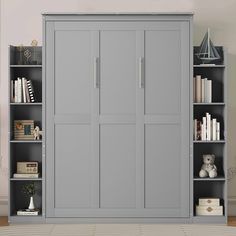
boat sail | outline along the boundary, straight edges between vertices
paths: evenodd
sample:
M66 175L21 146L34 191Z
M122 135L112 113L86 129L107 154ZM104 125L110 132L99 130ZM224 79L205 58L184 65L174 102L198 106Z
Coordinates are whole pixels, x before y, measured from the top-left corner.
M201 60L202 60L203 64L209 63L220 59L220 56L217 50L210 39L210 30L208 27L208 29L199 48L199 53L198 51L195 55Z

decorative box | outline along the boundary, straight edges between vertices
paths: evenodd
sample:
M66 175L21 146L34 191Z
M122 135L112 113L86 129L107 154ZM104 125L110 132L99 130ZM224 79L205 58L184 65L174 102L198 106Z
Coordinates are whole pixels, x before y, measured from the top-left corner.
M220 199L218 198L199 198L199 206L220 206Z
M223 214L223 206L196 206L196 215L199 216L211 216L209 215L222 216Z

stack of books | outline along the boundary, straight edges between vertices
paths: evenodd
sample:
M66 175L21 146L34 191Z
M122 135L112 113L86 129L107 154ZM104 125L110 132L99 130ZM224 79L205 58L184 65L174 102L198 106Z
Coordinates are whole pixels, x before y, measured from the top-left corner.
M11 80L11 102L14 103L31 103L35 102L35 95L32 82L31 80L27 80L27 79L23 77L23 78L18 77L16 80Z
M220 122L218 122L216 118L211 119L211 114L207 113L206 112L206 116L201 119L203 120L200 121L196 119L194 119L194 128L193 130L194 140L211 141L219 141L220 139Z
M196 75L198 76L194 77L193 82L194 89L193 90L193 99L195 103L212 103L212 80L208 80L207 78L202 78L201 75Z
M218 198L199 198L198 205L196 207L196 215L199 216L204 216L215 215L222 216L223 214L223 206L220 206L220 199Z

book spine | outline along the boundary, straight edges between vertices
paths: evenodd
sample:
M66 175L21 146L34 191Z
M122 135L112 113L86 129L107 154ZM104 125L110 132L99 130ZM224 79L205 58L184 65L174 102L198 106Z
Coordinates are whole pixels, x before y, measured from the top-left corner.
M26 103L26 93L25 82L25 78L22 78L22 88L23 98L23 102Z
M20 216L31 216L38 215L38 212L29 212L17 211L17 215Z
M199 103L201 102L201 77L202 76L198 75L196 77L196 102Z
M194 76L193 81L193 101L195 104L196 100L196 79Z
M30 103L30 99L28 87L26 78L25 80L25 85L26 95L26 99L27 103Z
M197 121L197 140L202 140L202 125L201 121Z
M18 76L17 82L18 80L18 102L21 103L22 101L22 85L21 80Z
M201 102L204 103L205 101L205 79L201 79Z
M220 139L220 122L217 122L216 125L216 138L218 142Z
M211 80L207 80L206 85L206 91L207 97L206 101L207 103L211 103L212 101L212 81Z
M11 81L10 85L11 83L10 88L10 102L14 102L13 88L14 84L13 80L11 80Z
M18 80L15 80L14 84L15 92L15 102L18 103Z
M207 140L206 135L206 130L207 126L206 121L206 117L203 117L202 119L203 123L202 128L202 140L205 140L203 141Z
M216 141L216 126L217 120L216 119L212 119L212 140L215 141Z
M34 90L33 87L32 82L33 81L29 80L28 79L27 84L29 92L30 100L31 102L35 102Z
M22 174L14 173L13 176L15 178L38 178L39 176L38 172L37 174Z
M197 119L194 119L194 140L195 140L199 139L197 137Z
M207 123L207 130L206 128L207 132L207 141L210 141L211 139L211 115L208 113L206 113Z

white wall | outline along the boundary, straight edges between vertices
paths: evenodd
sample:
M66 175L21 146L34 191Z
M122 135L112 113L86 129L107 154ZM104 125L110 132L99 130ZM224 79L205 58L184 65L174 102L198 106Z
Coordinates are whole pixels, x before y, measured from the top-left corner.
M107 11L118 12L149 11L153 12L184 11L195 11L194 24L194 45L199 44L207 27L211 28L212 39L215 44L227 46L228 50L229 80L228 84L229 114L229 127L228 131L229 139L229 153L228 151L229 166L236 167L236 127L234 123L236 119L236 94L234 90L236 87L236 0L229 0L225 1L219 0L206 0L202 1L198 0L60 0L1 0L1 14L0 18L1 34L0 40L1 46L1 88L0 93L1 115L1 139L0 172L0 204L2 199L7 196L7 160L8 156L7 143L7 129L8 123L7 108L8 56L8 44L18 45L20 44L29 45L32 39L37 39L41 45L42 37L42 31L41 12L96 12L98 11L103 12ZM230 199L236 201L236 176L229 183L229 193Z

